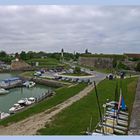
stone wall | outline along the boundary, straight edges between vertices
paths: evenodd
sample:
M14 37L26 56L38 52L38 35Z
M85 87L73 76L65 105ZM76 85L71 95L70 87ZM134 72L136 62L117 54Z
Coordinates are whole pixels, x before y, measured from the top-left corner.
M140 78L139 78L136 91L135 100L133 106L133 110L132 111L130 124L129 129L129 135L140 135Z
M92 67L101 68L101 69L106 68L113 68L113 58L106 58L100 57L102 58L94 57L80 57L78 63L80 64L78 65L83 65Z

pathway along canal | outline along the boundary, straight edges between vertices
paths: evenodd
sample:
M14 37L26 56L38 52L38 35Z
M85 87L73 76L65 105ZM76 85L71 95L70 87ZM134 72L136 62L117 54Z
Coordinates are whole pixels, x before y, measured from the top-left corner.
M9 90L10 92L8 94L4 95L0 95L0 111L5 112L9 112L9 107L10 109L13 105L13 104L17 103L17 101L23 98L34 97L38 98L40 97L49 90L51 90L55 88L44 86L45 85L40 85L36 84L34 87L30 88L23 87L11 89ZM17 76L16 74L12 73L13 74L5 73L1 73L0 76L0 81L2 80L16 76Z

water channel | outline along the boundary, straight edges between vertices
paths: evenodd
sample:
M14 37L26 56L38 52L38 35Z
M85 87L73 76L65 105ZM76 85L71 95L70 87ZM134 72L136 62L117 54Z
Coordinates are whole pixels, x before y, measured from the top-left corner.
M17 103L17 101L23 98L35 97L38 98L48 91L48 90L52 90L53 89L52 87L48 87L43 85L38 85L37 83L34 87L30 88L23 87L11 89L9 90L10 92L8 94L4 95L0 95L0 111L5 112L9 112L9 107L10 109L13 105L13 104ZM0 81L5 79L17 76L16 74L12 73L11 74L7 73L0 73Z

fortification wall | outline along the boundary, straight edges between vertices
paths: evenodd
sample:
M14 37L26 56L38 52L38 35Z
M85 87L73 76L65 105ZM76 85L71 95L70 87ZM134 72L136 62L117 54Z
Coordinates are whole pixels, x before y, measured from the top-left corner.
M78 63L81 65L89 66L91 67L102 68L100 69L107 68L113 68L113 58L105 58L91 57L80 57Z

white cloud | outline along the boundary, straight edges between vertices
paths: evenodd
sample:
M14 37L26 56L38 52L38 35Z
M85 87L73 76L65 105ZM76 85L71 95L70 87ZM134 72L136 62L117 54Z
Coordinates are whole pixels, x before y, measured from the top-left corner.
M78 51L83 52L87 48L93 52L112 53L135 52L140 52L140 43L139 39L140 33L140 6L104 6L99 7L91 6L69 6L43 5L41 6L0 6L0 50L4 50L9 52L13 52L24 50L26 51L31 50L35 51L39 50L46 51L60 51L62 47L67 51L72 51L70 52Z

